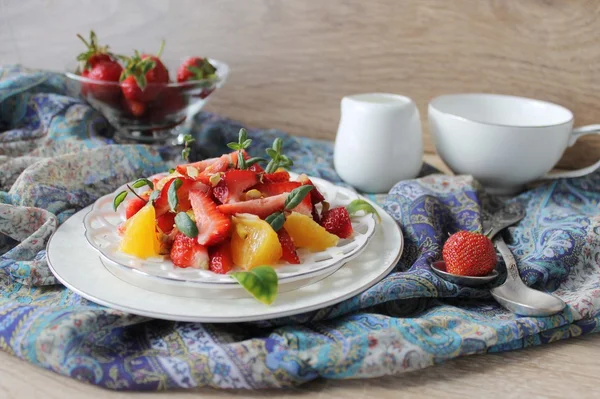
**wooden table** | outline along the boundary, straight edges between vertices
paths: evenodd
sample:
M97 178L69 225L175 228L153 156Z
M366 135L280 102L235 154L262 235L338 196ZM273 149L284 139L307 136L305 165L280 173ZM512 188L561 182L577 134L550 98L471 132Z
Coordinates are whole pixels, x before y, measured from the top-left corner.
M34 366L0 351L0 399L42 398L51 399L124 398L146 396L153 399L166 398L223 398L228 397L247 398L333 398L337 399L388 398L409 397L435 399L466 398L563 398L567 397L584 398L600 398L600 387L596 384L600 373L600 335L595 334L548 345L505 353L470 356L452 360L437 366L396 376L367 380L318 380L301 386L295 389L262 391L220 391L209 389L163 393L126 393L114 392L81 383ZM446 172L449 171L438 158L432 155L425 155L426 161Z

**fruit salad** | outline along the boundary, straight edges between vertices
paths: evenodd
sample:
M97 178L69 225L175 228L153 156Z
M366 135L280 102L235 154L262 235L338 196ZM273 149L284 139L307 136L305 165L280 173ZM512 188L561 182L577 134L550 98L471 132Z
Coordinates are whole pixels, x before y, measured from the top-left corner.
M318 252L337 245L339 240L353 237L352 216L358 212L376 213L375 209L365 200L356 200L346 207L331 208L325 197L303 173L293 180L286 168L292 166L292 161L283 153L282 140L278 138L265 151L268 158L250 157L246 152L252 141L241 128L237 143L229 143L232 152L218 157L180 165L160 177L139 179L115 196L113 204L116 211L119 206L125 206L126 221L118 228L121 235L120 251L139 258L168 256L175 267L207 269L215 273L224 274L228 273L261 301L268 303L274 299L252 291L269 281L277 283L277 276L272 268L301 263L297 249L302 248L312 252ZM187 158L189 137L182 155ZM273 287L262 287L273 294Z

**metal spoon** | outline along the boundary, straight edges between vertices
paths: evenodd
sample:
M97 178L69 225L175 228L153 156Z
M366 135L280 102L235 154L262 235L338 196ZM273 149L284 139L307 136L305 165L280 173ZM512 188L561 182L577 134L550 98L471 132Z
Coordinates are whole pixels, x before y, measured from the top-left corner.
M508 310L516 314L526 316L548 316L562 311L566 305L561 299L551 294L542 292L529 287L522 281L513 255L499 232L503 229L521 220L525 215L525 211L522 205L518 203L511 203L495 213L490 221L484 221L484 231L492 230L488 235L492 239L504 260L507 270L507 279L500 287L492 288L490 292L497 302Z

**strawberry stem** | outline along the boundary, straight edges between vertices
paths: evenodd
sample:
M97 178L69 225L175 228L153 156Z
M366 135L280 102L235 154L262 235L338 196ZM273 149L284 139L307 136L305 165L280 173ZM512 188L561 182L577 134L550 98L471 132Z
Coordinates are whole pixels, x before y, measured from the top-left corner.
M160 58L163 52L165 45L165 41L164 38L161 42L158 53L156 55L157 58Z

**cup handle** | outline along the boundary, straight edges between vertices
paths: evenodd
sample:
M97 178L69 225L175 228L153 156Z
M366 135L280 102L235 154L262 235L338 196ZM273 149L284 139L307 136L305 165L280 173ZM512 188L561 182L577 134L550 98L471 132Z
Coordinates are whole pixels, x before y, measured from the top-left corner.
M549 173L542 177L542 179L574 178L584 176L591 173L600 168L600 159L597 162L587 167L575 170L562 172ZM600 124L595 124L593 125L588 125L576 128L572 130L569 140L568 145L570 147L574 145L577 139L585 135L596 134L600 134Z

